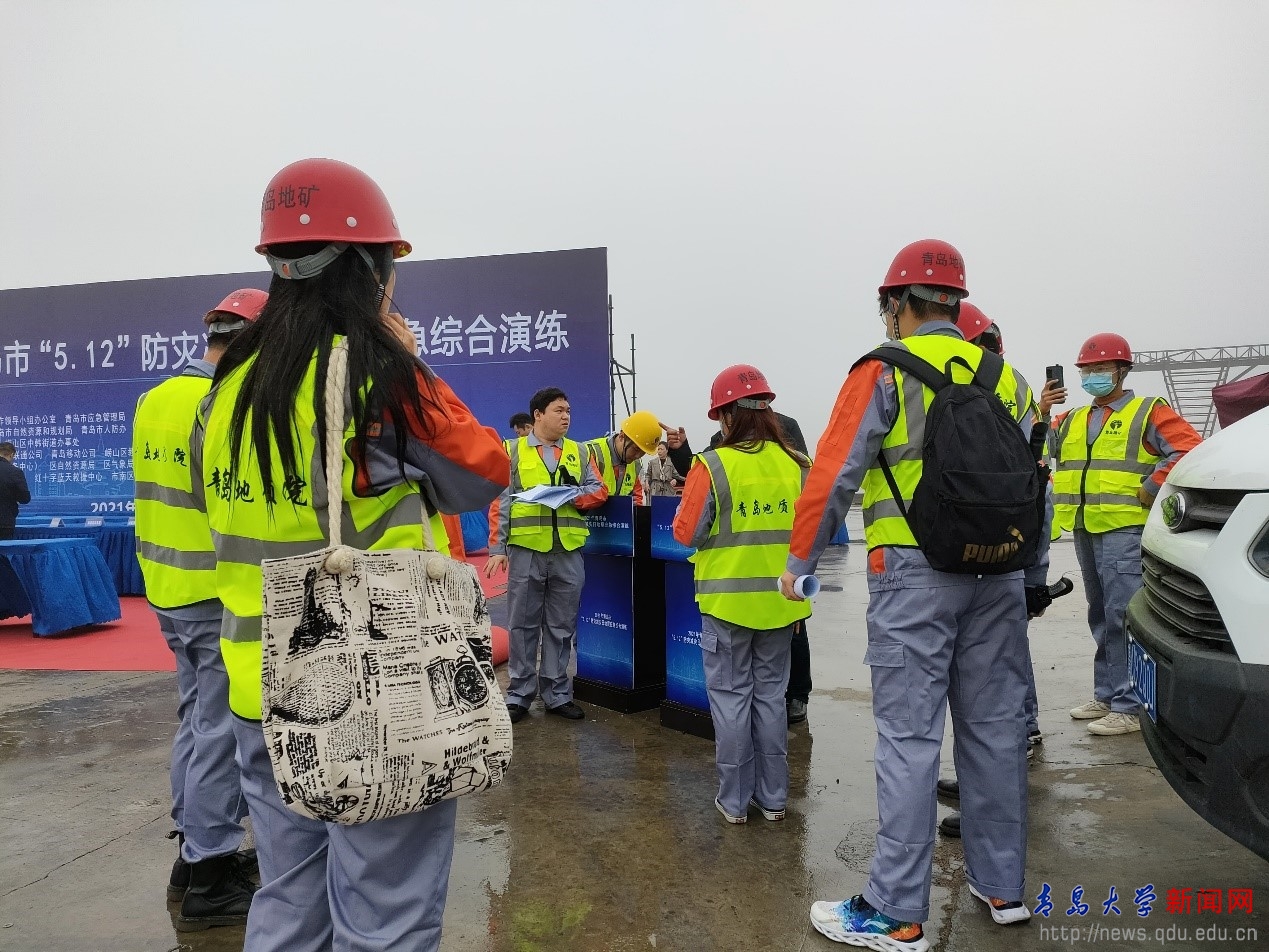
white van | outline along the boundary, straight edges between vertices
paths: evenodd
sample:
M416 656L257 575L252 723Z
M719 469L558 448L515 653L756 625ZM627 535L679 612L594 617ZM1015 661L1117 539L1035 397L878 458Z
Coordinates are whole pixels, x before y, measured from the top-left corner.
M1154 760L1175 791L1208 823L1269 860L1269 407L1231 425L1189 453L1171 471L1150 514L1142 540L1143 588L1128 605L1129 668L1145 708L1142 717L1143 736Z

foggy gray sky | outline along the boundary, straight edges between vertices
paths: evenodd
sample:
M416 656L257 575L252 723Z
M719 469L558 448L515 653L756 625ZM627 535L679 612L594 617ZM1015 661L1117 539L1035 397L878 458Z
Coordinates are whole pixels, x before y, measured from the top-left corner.
M294 159L321 154L356 164L381 183L418 258L607 246L618 343L637 333L640 403L705 442L707 389L717 369L737 360L758 363L811 439L820 432L849 363L882 338L874 292L897 248L921 236L948 239L965 255L971 299L1003 327L1008 357L1038 386L1047 363L1071 361L1087 334L1113 328L1139 349L1269 343L1261 298L1269 255L1269 63L1263 55L1269 12L1266 2L754 2L306 3L0 0L0 287L21 287L256 269L259 197L273 172ZM1161 393L1161 380L1141 374L1139 387Z

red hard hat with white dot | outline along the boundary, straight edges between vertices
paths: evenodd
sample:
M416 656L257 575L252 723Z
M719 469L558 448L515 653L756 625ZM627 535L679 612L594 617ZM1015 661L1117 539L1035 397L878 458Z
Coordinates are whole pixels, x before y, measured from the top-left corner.
M235 317L248 322L253 322L258 318L268 299L267 292L251 288L235 290L227 296L214 308L205 315L204 323L208 325L226 322L226 314L230 322Z
M888 289L918 286L926 289L938 287L938 291L925 290L912 292L915 296L940 304L954 304L968 295L965 279L965 268L962 256L952 244L936 239L923 239L905 246L895 257L878 292L882 296ZM948 289L957 293L941 290Z
M763 373L752 365L739 364L730 366L717 375L711 388L710 407L707 414L710 420L718 420L720 409L734 402L741 401L742 406L757 409L766 409L770 400L775 399L775 393L771 390Z
M309 277L317 273L349 245L391 244L395 259L411 252L411 245L403 239L388 201L379 186L366 174L353 166L333 159L311 158L295 162L278 171L266 188L261 205L261 236L255 251L269 256L269 246L299 242L322 242L341 245L338 252L315 264L318 270L303 269L309 273L293 273L296 262L270 260L276 274L287 279ZM301 264L309 259L297 259Z
M1132 351L1126 339L1118 334L1103 332L1094 335L1086 340L1080 349L1075 366L1086 366L1106 361L1123 361L1131 364L1133 360Z

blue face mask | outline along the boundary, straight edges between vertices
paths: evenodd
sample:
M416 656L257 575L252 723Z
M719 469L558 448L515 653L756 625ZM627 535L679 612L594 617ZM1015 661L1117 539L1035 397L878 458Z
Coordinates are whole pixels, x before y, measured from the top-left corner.
M1114 391L1116 386L1113 372L1102 372L1100 373L1092 373L1082 377L1081 382L1082 387L1086 392L1095 397L1105 397Z

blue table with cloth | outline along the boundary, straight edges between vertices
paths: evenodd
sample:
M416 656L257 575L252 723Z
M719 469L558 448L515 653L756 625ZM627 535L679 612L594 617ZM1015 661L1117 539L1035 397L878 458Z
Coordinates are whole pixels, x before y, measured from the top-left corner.
M33 634L46 636L84 625L109 622L121 618L120 605L109 570L99 550L91 539L81 538L0 541L0 617L19 617L30 614Z
M15 539L60 539L74 537L82 537L90 539L100 551L109 569L118 595L141 595L145 593L144 581L136 555L135 526L108 523L98 526L49 526L46 519L44 525L34 525L20 517L15 533Z

